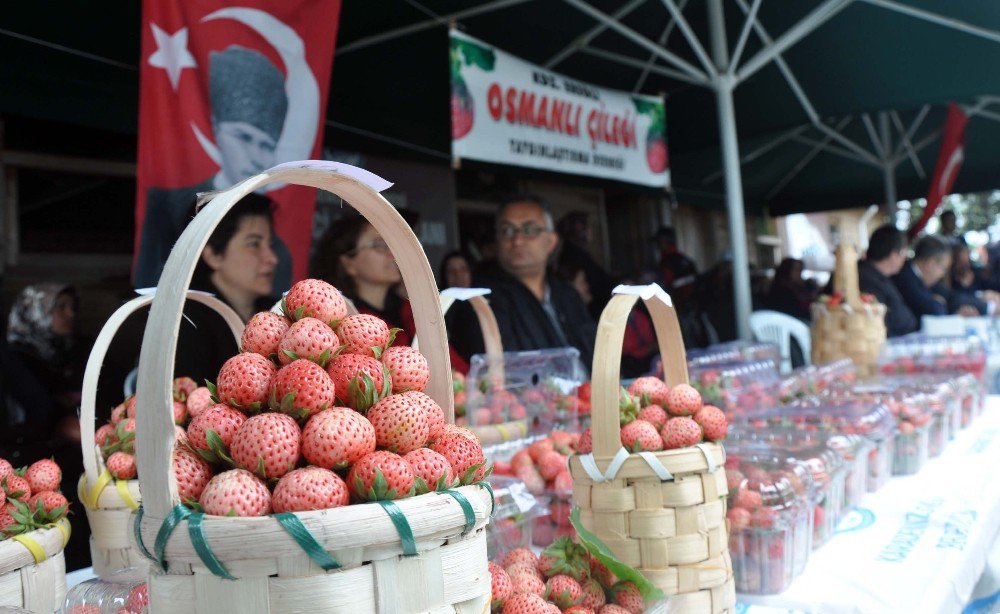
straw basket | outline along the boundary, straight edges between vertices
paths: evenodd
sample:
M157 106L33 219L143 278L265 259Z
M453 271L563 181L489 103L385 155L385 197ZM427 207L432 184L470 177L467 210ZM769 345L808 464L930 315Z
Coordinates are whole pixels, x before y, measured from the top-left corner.
M101 368L108 350L118 330L132 314L147 307L153 300L152 296L140 296L125 303L111 315L96 339L85 369L81 405L81 436L85 472L81 477L78 487L80 499L84 504L91 531L90 548L94 573L103 578L116 571L129 567L145 568L147 562L144 557L129 546L128 516L139 507L140 497L138 480L115 480L104 466L102 457L95 442L96 395ZM231 328L238 345L244 324L239 317L228 305L205 293L189 292L186 298L202 303L219 314Z
M0 607L10 607L23 608L40 614L59 612L62 608L66 593L66 576L63 550L70 536L70 523L65 518L52 526L0 541Z
M666 451L631 454L621 445L618 394L622 344L628 315L641 295L653 320L665 369L665 382L671 386L688 382L685 354L677 317L669 297L656 285L635 288L619 287L602 314L598 327L592 375L592 417L593 453L570 457L574 502L580 507L582 524L600 538L621 561L637 569L668 596L671 613L729 613L735 606L735 589L727 536L725 456L721 444L707 444Z
M845 243L837 248L834 287L843 297L842 305L828 307L821 303L813 303L812 308L812 363L825 364L838 359L849 358L856 364L860 377L867 377L874 374L879 351L886 338L885 316L887 307L879 303L865 303L861 301L858 276L857 256L853 246Z
M138 386L143 392L137 417L137 454L143 503L133 517L133 543L159 563L149 570L150 613L352 613L456 612L480 614L490 609L491 579L487 567L485 528L494 503L488 487L477 485L395 501L346 506L334 509L251 518L231 518L192 513L180 506L171 461L175 432L170 418L172 367L183 298L199 255L222 216L240 199L267 184L278 183L322 188L344 199L369 220L395 254L412 303L416 326L432 376L425 392L441 405L449 422L454 419L447 340L433 275L421 246L403 219L377 191L390 185L364 170L329 162L309 161L284 164L251 178L216 196L196 217L177 242L167 262L152 307L140 358Z

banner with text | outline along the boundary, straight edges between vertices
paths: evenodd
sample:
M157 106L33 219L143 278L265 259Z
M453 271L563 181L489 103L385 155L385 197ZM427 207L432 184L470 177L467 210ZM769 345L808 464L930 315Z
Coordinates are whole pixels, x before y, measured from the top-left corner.
M665 125L664 99L602 88L569 78L524 61L453 29L450 39L452 149L455 160L469 159L605 178L661 188L670 184Z

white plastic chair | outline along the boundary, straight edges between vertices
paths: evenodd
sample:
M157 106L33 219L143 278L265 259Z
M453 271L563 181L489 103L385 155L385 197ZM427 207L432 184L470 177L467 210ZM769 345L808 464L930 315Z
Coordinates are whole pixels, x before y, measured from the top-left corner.
M786 374L792 370L791 355L791 344L790 339L794 338L802 351L805 365L810 365L811 347L811 339L809 327L801 321L789 315L777 311L763 310L751 313L749 325L754 336L758 341L774 343L779 347L782 358L781 371Z

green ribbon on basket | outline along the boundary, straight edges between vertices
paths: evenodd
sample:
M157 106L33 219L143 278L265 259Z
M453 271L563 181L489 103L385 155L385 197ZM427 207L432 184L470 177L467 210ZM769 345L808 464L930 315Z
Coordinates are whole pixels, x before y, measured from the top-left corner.
M208 544L204 534L203 525L204 514L199 512L195 512L188 515L188 528L189 536L196 551L200 559L213 574L219 577L230 580L236 580L223 565L214 554Z
M475 512L469 500L461 493L455 490L449 490L440 491L441 492L452 497L458 502L464 513L466 522L462 535L467 535L473 528L475 526L476 518Z
M144 512L144 509L141 504L136 511L133 521L133 530L137 545L141 553L148 559L156 561L155 557L149 551L145 545L142 537L141 528L141 523Z
M342 566L326 551L300 519L294 513L286 512L273 515L287 533L291 536L305 553L320 567L326 571L337 570Z
M404 556L413 556L417 555L416 543L412 530L405 515L399 507L392 501L376 501L387 513L394 525L400 538Z
M159 563L160 567L164 572L168 571L167 565L165 559L165 550L167 542L178 524L190 515L191 511L183 505L177 504L170 512L164 520L159 529L154 546L155 554L155 560Z

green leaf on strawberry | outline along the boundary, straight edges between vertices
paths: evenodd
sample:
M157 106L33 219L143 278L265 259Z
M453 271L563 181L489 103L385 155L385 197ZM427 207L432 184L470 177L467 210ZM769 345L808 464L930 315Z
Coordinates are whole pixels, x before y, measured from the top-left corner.
M220 402L216 385L211 381L206 379L205 383L210 392L210 396L212 401L217 404Z
M570 521L577 533L581 544L606 567L615 574L619 580L630 581L636 585L646 602L654 602L664 598L663 592L648 580L637 570L618 560L607 546L594 534L585 528L580 520L580 508L575 506L570 515Z

